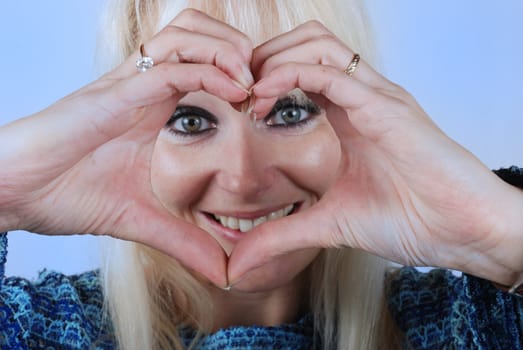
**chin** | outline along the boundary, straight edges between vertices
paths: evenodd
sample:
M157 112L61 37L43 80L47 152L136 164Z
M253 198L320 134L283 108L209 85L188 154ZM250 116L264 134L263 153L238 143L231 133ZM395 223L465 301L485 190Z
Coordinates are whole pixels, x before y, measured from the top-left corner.
M299 279L306 279L305 272L319 254L321 250L320 248L311 248L293 252L277 258L273 260L269 263L249 272L244 278L231 287L236 291L247 292L251 293L258 292L268 292L280 288L284 288Z

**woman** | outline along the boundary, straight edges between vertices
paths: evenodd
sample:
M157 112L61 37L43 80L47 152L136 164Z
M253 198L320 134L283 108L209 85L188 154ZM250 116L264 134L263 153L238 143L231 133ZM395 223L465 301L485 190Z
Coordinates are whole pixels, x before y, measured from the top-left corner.
M48 234L91 233L122 238L109 243L101 279L110 320L103 317L98 276L92 273L70 278L48 272L34 290L25 281L6 279L3 284L7 346L108 347L117 344L124 349L203 347L358 348L392 348L408 344L414 348L477 347L497 343L517 348L521 339L521 325L515 322L495 339L492 327L482 328L446 312L455 307L488 311L495 300L505 312L492 308L494 326L521 315L522 303L478 277L503 285L515 285L523 265L520 248L522 191L503 182L437 128L410 95L375 72L367 62L372 57L358 7L332 3L225 2L195 1L188 5L202 11L184 10L178 3L115 1L109 11L106 54L116 69L40 113L0 128L0 137L9 147L1 153L0 231L21 229ZM440 271L424 276L407 269L384 283L386 262L375 255L400 263L455 268L475 276L456 279ZM419 316L419 310L436 306L441 313ZM466 327L451 334L449 326ZM520 171L516 169L506 172L517 178ZM472 291L482 297L466 299Z

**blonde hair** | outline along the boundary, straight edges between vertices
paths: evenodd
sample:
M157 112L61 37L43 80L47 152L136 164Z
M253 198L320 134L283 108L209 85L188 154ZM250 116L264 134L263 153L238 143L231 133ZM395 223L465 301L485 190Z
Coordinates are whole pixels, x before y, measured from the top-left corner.
M128 350L137 349L184 349L178 330L184 326L190 326L204 333L212 328L212 321L205 317L212 308L210 298L199 281L174 260L154 250L138 244L111 239L106 245L105 261L102 271L106 301L120 348ZM150 38L186 7L196 8L237 28L251 37L255 45L309 20L319 20L350 47L372 63L374 50L363 6L358 0L307 1L297 0L250 1L242 0L190 0L186 1L164 0L113 0L108 3L100 50L107 56L103 57L106 71L120 63L143 42ZM394 348L391 336L394 332L384 301L383 290L386 261L361 251L346 249L325 249L311 266L312 278L311 305L316 333L320 335L323 349L367 349Z

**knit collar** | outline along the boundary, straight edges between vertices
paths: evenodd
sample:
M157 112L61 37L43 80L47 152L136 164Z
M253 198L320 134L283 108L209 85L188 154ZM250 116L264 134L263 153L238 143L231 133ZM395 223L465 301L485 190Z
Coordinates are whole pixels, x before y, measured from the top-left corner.
M232 350L237 349L310 349L313 343L313 318L310 314L305 316L295 323L269 327L257 326L235 326L221 329L214 333L204 336L198 343L195 349L215 350L222 349ZM183 342L188 346L194 338L196 332L188 328L180 331Z

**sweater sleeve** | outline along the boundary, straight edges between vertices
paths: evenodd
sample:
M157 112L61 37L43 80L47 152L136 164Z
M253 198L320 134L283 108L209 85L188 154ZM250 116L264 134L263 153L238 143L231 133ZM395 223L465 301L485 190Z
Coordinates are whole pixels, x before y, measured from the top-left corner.
M41 272L36 280L32 281L22 278L5 276L5 268L7 249L7 233L1 233L0 239L0 349L32 349L36 348L69 349L111 349L113 343L111 327L103 307L103 298L97 270L76 275L68 276L56 272L45 270Z
M520 188L523 189L523 168L520 168L516 166L512 166L508 168L503 168L496 170L494 170L494 173L503 180L508 183L512 185Z
M424 273L407 266L394 274L389 283L388 300L390 310L399 327L404 334L410 348L417 349L482 349L486 350L501 349L523 350L523 298L500 291L488 281L464 274L461 278L446 270L439 269Z
M406 267L391 275L388 287L388 301L391 312L399 327L403 332L410 348L417 349L506 349L523 350L523 298L499 290L489 281L465 274L459 278L450 271L438 269L423 273L413 268ZM510 184L523 189L523 168L513 166L493 171L501 179Z
M0 280L4 279L5 273L5 268L7 252L7 233L3 232L4 233L0 233Z

